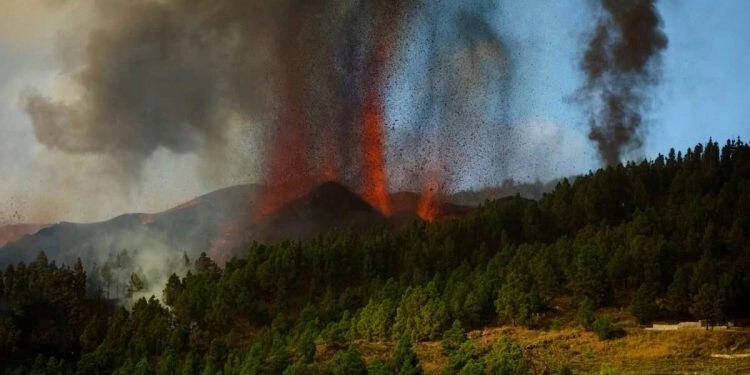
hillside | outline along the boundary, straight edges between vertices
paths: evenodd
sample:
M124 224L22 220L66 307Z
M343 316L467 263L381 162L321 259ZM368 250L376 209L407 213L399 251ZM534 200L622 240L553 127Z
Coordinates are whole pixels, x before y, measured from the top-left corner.
M500 326L467 332L468 339L476 348L478 357L490 353L494 344L505 337L517 342L528 360L528 372L535 374L562 374L567 370L575 374L598 374L602 373L627 375L654 374L744 374L750 372L750 360L743 356L750 355L750 332L742 330L716 332L694 331L666 332L649 332L636 327L630 328L624 338L608 341L601 341L592 332L570 327L553 330L532 330L522 327ZM427 341L414 344L414 350L426 374L439 374L449 365L450 359L443 351L441 341ZM366 363L374 363L379 358L387 358L395 348L396 342L371 342L361 339L356 345ZM319 359L331 358L334 354L321 347L318 353ZM734 352L735 357L723 358L716 355L730 355Z
M388 225L388 219L381 214L357 195L342 185L334 182L327 182L315 188L303 196L287 203L268 217L260 220L253 228L259 235L258 240L271 243L283 240L291 240L308 239L317 234L334 230L364 230Z
M131 273L122 304L129 308L113 306L80 263L63 268L40 254L32 262L3 270L0 301L0 366L23 373L55 366L80 373L95 373L352 374L417 374L423 371L468 374L567 373L571 370L630 374L651 365L655 373L695 371L743 373L745 361L710 357L714 354L749 354L747 326L750 311L750 145L732 139L720 147L715 141L646 161L597 170L571 181L564 180L538 201L517 196L490 201L458 218L431 222L413 221L403 227L378 227L379 216L356 197L336 185L325 185L279 211L285 222L303 222L332 207L325 224L337 226L342 213L358 213L372 229L363 231L329 231L304 240L249 244L243 253L220 266L205 254L181 263L189 272L164 276L166 287L145 273ZM641 327L656 322L701 319L711 326L732 322L739 328L701 332L644 332ZM466 342L466 332L486 332ZM116 219L134 225L135 217L126 216Z
M124 250L135 251L157 251L170 256L180 256L184 253L191 259L206 251L216 261L222 263L234 255L241 254L252 241L271 243L287 240L303 240L328 231L349 229L361 231L382 226L400 226L419 219L416 213L420 195L415 193L401 192L392 194L396 213L387 219L346 187L334 182L327 182L313 189L301 197L286 203L280 208L266 216L256 217L256 208L265 188L258 185L239 185L218 190L193 199L163 212L148 214L138 213L124 214L109 220L93 223L73 223L65 222L49 225L35 225L23 224L0 227L0 268L17 262L31 262L39 251L43 251L51 261L70 264L80 257L87 266L100 265ZM461 216L471 208L443 203L441 209L442 216Z
M152 248L158 244L159 250L169 249L180 256L183 252L194 258L208 249L212 239L216 236L224 222L239 216L250 207L261 189L255 185L238 185L201 196L161 213L149 214L134 213L121 215L109 220L93 223L75 223L63 222L47 226L35 233L29 230L29 234L0 247L0 267L5 267L10 264L33 261L39 251L44 251L49 259L61 263L71 264L79 257L89 266L97 262L101 264L109 257L124 249L137 250L148 247Z
M15 224L11 225L0 226L0 247L6 244L17 240L27 235L33 234L46 227L48 225L40 224Z

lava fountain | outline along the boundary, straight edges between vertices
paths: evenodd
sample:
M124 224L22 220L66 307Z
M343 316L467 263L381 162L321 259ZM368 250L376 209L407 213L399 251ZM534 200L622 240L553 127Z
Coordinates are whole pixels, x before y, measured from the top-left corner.
M391 211L384 154L383 113L382 107L377 99L372 98L367 100L364 110L363 119L363 170L364 174L363 189L363 198L374 207L385 215L389 215Z
M440 213L440 204L439 200L440 192L440 187L437 178L432 174L423 187L417 209L417 215L422 219L429 222L434 221Z

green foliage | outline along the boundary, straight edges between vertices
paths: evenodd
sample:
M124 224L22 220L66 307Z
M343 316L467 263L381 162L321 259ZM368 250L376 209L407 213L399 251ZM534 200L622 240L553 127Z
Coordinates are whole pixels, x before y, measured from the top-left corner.
M412 347L412 335L407 332L402 335L389 361L389 369L394 373L401 375L413 375L424 374L418 358Z
M349 335L351 328L351 318L349 312L345 311L340 321L329 323L321 333L321 338L328 347L335 348L342 348L346 347L349 340Z
M141 360L136 363L134 367L132 372L130 372L130 374L137 375L148 375L153 373L151 362L145 357L144 356Z
M478 363L480 365L483 371L484 367L483 363L479 362L477 349L472 341L465 341L454 351L449 356L447 365L442 370L442 374L468 373L472 373L472 371L476 371Z
M127 285L126 296L131 299L136 293L143 291L146 287L143 277L135 272L131 274L128 286Z
M178 372L178 364L179 364L177 355L168 352L161 356L157 365L156 372L157 375L163 375L174 374Z
M354 346L350 346L346 351L337 353L329 362L328 367L331 374L336 375L364 375L368 373L367 368L363 360L359 351Z
M241 366L240 373L244 375L256 375L263 374L265 369L264 358L264 354L261 347L260 343L255 343L251 348L246 354Z
M586 329L591 329L592 324L595 320L594 307L592 301L587 298L583 298L579 303L575 315L577 323L581 326Z
M490 352L485 359L490 374L497 375L510 375L525 374L529 372L529 365L524 355L522 348L515 342L506 336L503 336L494 344Z
M377 360L373 361L368 369L368 374L371 375L386 375L390 374L389 369L388 371L388 366L384 361L380 359L375 359Z
M709 328L724 317L724 304L723 293L714 284L703 284L693 298L693 303L690 309L691 313L696 317L707 321L706 329Z
M435 339L442 333L446 326L449 318L445 304L433 286L429 285L425 288L418 286L414 288L409 288L405 293L396 311L395 323L393 329L394 332L412 332L414 340Z
M531 318L531 314L539 309L538 297L533 293L526 292L529 288L528 283L523 280L516 272L511 272L500 289L495 304L496 312L501 323L505 323L513 325L520 324L527 324Z
M561 329L562 328L562 324L559 318L560 317L554 317L550 323L549 328L550 330L557 331Z
M466 334L459 320L454 320L454 321L450 329L444 332L443 334L441 343L444 354L449 355L453 353L460 345L466 342L467 338Z
M667 307L671 313L678 317L688 315L691 303L690 288L690 280L684 268L685 267L678 267L675 273L672 281L668 288L666 296Z
M598 238L591 238L590 230L582 230L576 237L576 245L578 253L573 262L571 269L572 274L568 285L576 298L589 300L595 307L604 303L608 300L609 292L607 277L605 270L601 265L605 263L600 257L598 248L592 243L598 240Z
M612 317L608 315L604 315L597 318L592 324L592 330L597 336L600 340L607 340L615 337L618 331L614 324Z
M312 363L316 352L315 340L315 335L311 327L304 330L304 331L295 342L299 359L304 363Z
M389 297L376 303L372 298L369 302L360 312L355 326L358 335L371 341L375 339L385 339L389 337L390 332L390 328L393 324L395 312L395 305Z
M630 306L630 311L641 324L646 323L653 319L658 314L658 308L655 302L656 294L654 286L643 283L638 289Z
M485 375L485 366L483 362L473 359L471 359L458 371L458 375Z

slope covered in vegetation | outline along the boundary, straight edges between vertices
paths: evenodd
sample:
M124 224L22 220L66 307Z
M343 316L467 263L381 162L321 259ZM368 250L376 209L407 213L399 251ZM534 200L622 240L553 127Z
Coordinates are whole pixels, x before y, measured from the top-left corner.
M420 373L422 369L412 343L445 338L446 373L523 373L530 370L527 353L516 342L503 337L481 354L460 338L462 330L501 324L537 328L559 325L558 316L575 316L573 323L595 331L602 339L622 335L607 316L595 316L600 308L626 308L640 323L660 319L698 318L717 322L731 319L739 321L750 316L750 147L737 139L722 146L710 141L683 154L672 151L651 161L598 170L571 182L564 180L538 201L512 197L487 202L461 219L433 223L415 222L397 230L375 229L367 234L348 232L329 233L309 241L250 246L246 257L231 259L222 270L204 255L194 261L186 277L171 276L162 294L163 304L156 299L132 301L132 308L115 307L88 286L82 266L58 267L41 255L33 262L7 268L0 279L0 365L6 371L24 373L33 369L85 373L161 373L288 374ZM355 342L398 341L386 355L365 364ZM135 273L129 287L130 295L146 287ZM321 347L335 355L321 357Z

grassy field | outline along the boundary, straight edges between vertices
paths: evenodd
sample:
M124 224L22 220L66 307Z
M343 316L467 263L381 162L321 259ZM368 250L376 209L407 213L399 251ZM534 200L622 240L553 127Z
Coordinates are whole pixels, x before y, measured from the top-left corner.
M533 330L516 327L494 327L468 333L470 338L480 350L487 351L498 338L506 335L521 344L535 374L550 374L555 369L566 367L578 374L750 374L750 358L713 358L711 354L741 354L750 353L750 330L742 329L709 332L702 330L668 331L658 332L648 331L636 326L627 326L629 322L621 322L626 331L626 336L601 342L593 333L575 328L565 328L557 330ZM426 374L437 374L447 361L441 350L440 341L416 343L415 348ZM360 350L368 361L378 357L384 358L394 346L392 342L359 342Z

